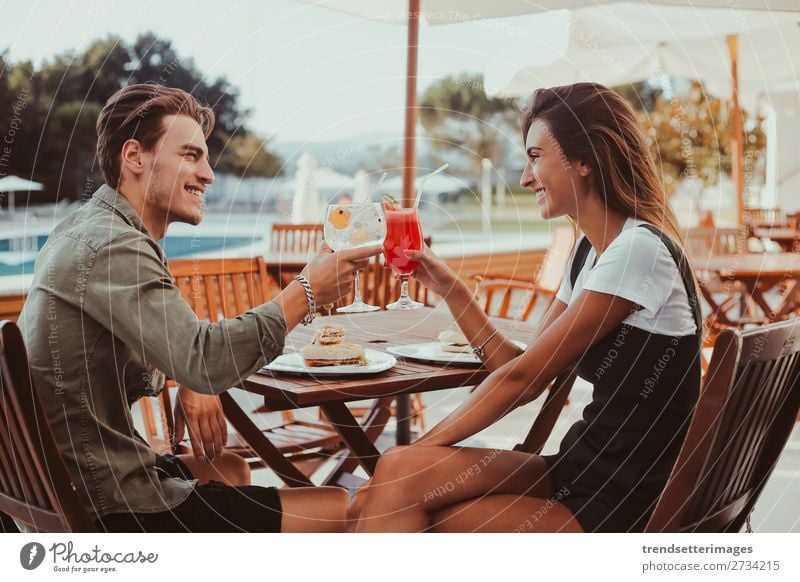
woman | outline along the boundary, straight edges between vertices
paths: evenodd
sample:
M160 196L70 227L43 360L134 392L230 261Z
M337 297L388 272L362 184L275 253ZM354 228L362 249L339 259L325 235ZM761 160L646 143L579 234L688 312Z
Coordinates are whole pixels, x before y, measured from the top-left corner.
M495 329L462 280L428 249L407 254L421 262L416 277L443 298L472 346L479 347L490 375L459 408L411 446L392 449L380 459L375 475L351 509L358 531L642 531L664 486L681 445L698 392L700 377L699 358L702 328L693 278L682 253L677 223L658 180L655 167L633 111L620 96L600 84L584 83L536 91L523 116L525 147L528 159L520 184L534 191L544 219L568 215L584 234L570 260L558 296L544 316L535 337L524 353ZM577 362L577 374L594 385L592 401L562 441L557 455L541 456L519 452L453 447L503 417L510 410L539 396L561 371Z

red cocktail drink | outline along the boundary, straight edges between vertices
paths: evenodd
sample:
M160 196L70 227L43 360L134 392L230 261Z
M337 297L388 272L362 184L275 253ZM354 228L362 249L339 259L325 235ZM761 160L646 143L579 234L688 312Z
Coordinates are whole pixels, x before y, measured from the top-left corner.
M401 281L401 290L399 299L395 302L387 305L387 309L393 310L418 308L424 305L411 299L408 292L409 286L408 280L420 263L405 256L405 251L422 249L423 239L419 221L418 210L414 208L398 209L385 207L385 212L387 232L384 242L384 255L386 262Z
M417 208L407 208L409 209L391 210L385 210L387 233L384 242L384 255L387 263L398 276L409 276L414 273L419 263L406 257L404 251L409 250L418 250L422 248L423 239L419 221Z

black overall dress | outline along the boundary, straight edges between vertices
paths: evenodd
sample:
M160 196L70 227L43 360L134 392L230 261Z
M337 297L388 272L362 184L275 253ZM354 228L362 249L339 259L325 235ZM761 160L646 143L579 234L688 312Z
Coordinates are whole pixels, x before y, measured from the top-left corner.
M583 411L582 419L574 424L565 436L556 455L545 456L554 488L586 532L642 532L665 485L685 436L698 395L701 375L700 360L702 337L702 322L695 286L687 260L679 246L651 225L639 225L660 237L678 266L697 327L696 334L679 337L653 333L625 324L620 325L586 351L576 363L577 375L593 385L592 400ZM584 236L578 245L571 268L571 279L573 286L590 250L590 242Z

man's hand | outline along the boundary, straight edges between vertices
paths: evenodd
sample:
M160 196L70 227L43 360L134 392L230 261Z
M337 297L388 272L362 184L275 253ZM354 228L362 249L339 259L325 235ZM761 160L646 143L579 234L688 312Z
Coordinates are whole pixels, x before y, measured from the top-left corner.
M368 267L370 257L378 254L383 251L383 245L378 245L342 250L334 253L324 242L321 249L311 260L304 269L302 274L307 278L314 292L317 305L321 306L327 303L333 303L345 295L352 289L355 272Z
M181 386L178 391L177 399L175 407L175 432L173 436L173 444L179 443L183 440L187 426L194 456L197 460L210 462L223 453L223 449L227 441L227 425L218 396L201 394Z

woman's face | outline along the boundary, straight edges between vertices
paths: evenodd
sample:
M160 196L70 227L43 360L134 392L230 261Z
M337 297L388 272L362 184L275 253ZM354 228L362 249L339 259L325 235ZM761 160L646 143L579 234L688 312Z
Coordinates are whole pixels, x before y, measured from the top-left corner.
M567 215L576 216L576 211L579 200L585 195L587 169L583 164L569 161L553 135L547 123L535 119L529 130L526 141L527 164L520 180L520 185L535 191L542 218L549 219Z

